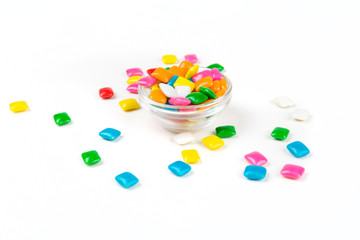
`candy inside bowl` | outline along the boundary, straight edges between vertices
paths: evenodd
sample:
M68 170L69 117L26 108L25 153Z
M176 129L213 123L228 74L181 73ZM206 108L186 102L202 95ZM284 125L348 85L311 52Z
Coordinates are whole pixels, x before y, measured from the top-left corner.
M227 86L226 92L221 96L209 102L205 102L200 104L193 104L186 106L177 106L166 103L165 104L154 101L150 99L151 89L144 86L139 85L138 90L140 105L149 110L156 117L163 127L171 131L177 132L186 131L192 131L207 127L213 123L217 115L229 104L231 97L232 85L230 80L223 73L222 76L225 79ZM206 68L200 68L199 71L210 70Z

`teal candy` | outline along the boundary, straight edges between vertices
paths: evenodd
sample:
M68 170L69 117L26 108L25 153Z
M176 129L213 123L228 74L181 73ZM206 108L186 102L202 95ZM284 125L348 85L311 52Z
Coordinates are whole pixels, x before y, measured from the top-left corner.
M115 139L121 135L121 132L115 129L111 128L107 128L103 130L98 134L101 136L101 137L107 140L111 141Z
M138 178L129 172L125 172L121 174L120 174L115 177L115 179L119 184L125 188L128 188L138 183L139 182Z
M174 87L174 84L177 79L178 79L178 75L174 75L169 81L167 84L173 87Z
M307 155L311 152L310 151L303 143L299 141L295 141L287 145L287 149L296 157L299 158Z
M265 178L267 170L264 167L260 166L253 165L249 165L245 168L244 175L244 176L250 180L260 180Z
M168 169L173 173L178 176L182 176L186 174L191 170L191 166L188 164L184 162L180 161L176 161L168 166Z

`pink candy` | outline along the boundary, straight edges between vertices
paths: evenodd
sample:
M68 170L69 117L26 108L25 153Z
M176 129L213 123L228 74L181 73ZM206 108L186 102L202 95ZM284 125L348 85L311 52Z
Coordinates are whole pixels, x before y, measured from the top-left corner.
M137 84L138 82L138 84L149 88L150 87L151 87L157 83L157 80L154 78L150 76L145 76L147 77L144 77L138 80Z
M127 92L128 91L131 93L136 93L137 95L138 91L138 83L134 83L130 84L127 88Z
M193 76L192 80L195 82L205 77L212 76L212 74L211 70L205 70L203 71L202 71Z
M287 164L285 164L280 173L281 173L281 175L287 178L296 180L302 177L303 174L305 170L303 167L297 165Z
M182 97L174 97L169 99L169 103L172 105L179 106L186 106L191 104L191 101L189 99Z
M127 73L128 77L135 76L142 76L143 74L142 70L139 68L131 68L126 70L126 75Z
M191 108L187 109L179 109L179 112L193 112L197 110L196 108Z
M187 54L189 55L185 55L185 57L184 57L186 61L190 62L194 64L197 63L198 59L196 55L197 54Z
M217 80L219 80L223 78L222 74L220 72L217 68L214 68L210 70L211 72L211 76L214 81Z
M243 157L252 165L253 165L261 166L267 163L268 161L262 154L256 151L253 152L248 154Z

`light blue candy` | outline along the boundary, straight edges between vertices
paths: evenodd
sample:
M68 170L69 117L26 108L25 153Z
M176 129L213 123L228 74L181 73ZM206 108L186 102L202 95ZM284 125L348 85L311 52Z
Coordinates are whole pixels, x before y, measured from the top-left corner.
M245 168L244 175L245 177L251 180L260 180L264 178L265 178L267 170L264 167L260 166L253 165L249 165Z
M178 75L174 75L169 81L167 84L173 87L176 80L178 79Z
M121 132L115 129L111 128L107 128L105 129L100 132L99 131L99 135L103 138L107 140L110 140L111 141L115 139L121 135Z
M191 166L188 164L184 162L180 161L176 161L168 166L168 169L173 173L178 176L182 176L186 174L191 170Z
M296 157L299 158L307 155L311 152L310 151L303 143L299 141L295 141L287 145L287 149Z
M194 80L192 79L187 79L190 81L194 83Z
M138 183L139 182L138 178L131 173L129 172L125 172L116 176L115 179L119 184L125 188L128 188Z

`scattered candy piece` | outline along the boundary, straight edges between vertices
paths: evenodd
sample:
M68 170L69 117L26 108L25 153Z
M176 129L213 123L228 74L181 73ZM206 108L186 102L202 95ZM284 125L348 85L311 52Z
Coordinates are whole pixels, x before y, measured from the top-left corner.
M191 104L191 101L189 99L182 97L174 97L169 99L169 103L172 105L179 106L186 106Z
M278 106L282 108L286 108L294 106L295 104L292 100L285 96L279 96L274 99L274 103L278 105Z
M168 166L168 169L173 173L178 176L182 176L186 174L191 170L191 166L188 164L184 162L180 161L176 161Z
M152 73L152 77L153 77L158 80L165 83L169 82L171 78L172 78L174 74L173 74L169 71L163 68L160 67L158 68Z
M171 86L167 84L161 83L159 85L160 89L165 96L169 98L174 98L178 96L176 91L175 91L174 87ZM170 103L172 104L171 101Z
M183 68L183 70L186 74L189 70L190 69L195 65L190 62L186 61L182 61L179 66L182 70Z
M167 84L173 87L174 87L174 83L175 83L179 76L178 75L174 75L169 81Z
M231 137L235 135L236 135L236 131L234 126L228 125L226 126L222 126L218 127L215 129L216 133L216 137L217 136L221 138L226 138Z
M288 136L290 131L289 130L289 129L284 128L280 127L276 127L272 132L271 135L272 137L278 140L283 140L287 139Z
M138 83L133 83L129 85L128 84L127 91L129 91L131 93L139 94L138 93Z
M129 172L125 172L116 176L115 179L122 187L127 188L128 188L135 185L139 182L138 178L131 173Z
M189 86L176 86L175 89L177 93L178 96L181 97L185 97L191 93L191 87Z
M177 66L172 66L169 70L169 72L173 74L181 77L185 77L186 73L183 69Z
M26 102L24 101L16 101L18 102L14 102L9 104L10 108L10 110L16 113L18 112L22 112L27 110L28 108L28 106Z
M287 178L296 180L302 177L303 174L305 170L303 167L297 165L287 164L285 164L280 173L281 173L281 175Z
M214 81L217 80L219 80L223 78L222 74L220 72L217 68L214 68L210 70L211 72L211 76Z
M261 166L252 165L248 165L245 169L244 174L244 176L250 180L260 180L265 178L266 174L266 168L265 168Z
M217 99L218 98L219 98L223 96L226 92L226 90L224 89L222 89L216 92Z
M188 71L185 76L186 79L191 79L196 73L197 75L197 73L199 69L199 65L196 65L194 66L188 70Z
M151 74L157 69L155 68L150 68L152 69L148 69L147 72L149 76L153 75Z
M219 148L223 146L224 145L224 141L220 138L215 135L211 135L202 139L202 143L211 150L214 150Z
M220 86L220 81L218 80L214 81L213 80L213 84L210 88L214 93L215 91L215 93L221 89Z
M310 119L310 114L307 110L303 109L298 109L294 111L291 116L292 116L292 118L298 121L306 121Z
M154 78L150 76L145 76L147 77L144 77L138 80L137 84L138 82L138 84L149 88L150 87L151 87L157 83L157 80Z
M196 75L195 74L192 78L194 82L195 82L203 78L208 77L212 77L212 75L211 70L205 70L200 72L199 71Z
M150 95L151 91L158 90L160 90L159 83L158 81L157 83L152 86L151 89L151 90L148 95Z
M142 70L139 68L131 68L126 70L126 75L127 73L128 77L137 76L142 76L143 74Z
M206 87L208 88L212 86L213 85L213 81L211 77L204 77L206 78L199 79L199 80L195 82L195 90L198 91L199 91L199 88L202 87Z
M206 87L201 87L203 86L199 87L199 91L204 94L208 96L209 99L216 99L217 97L215 93L210 89Z
M210 69L217 68L220 72L224 70L224 67L221 65L217 63L213 63L215 64L212 64L206 67Z
M93 150L91 151L85 152L81 155L85 164L90 165L95 164L101 161L101 159L98 153L96 152L98 151Z
M190 100L192 104L200 104L206 101L207 99L208 101L208 97L204 94L199 92L193 92L186 96L186 98Z
M111 128L107 128L105 129L100 132L99 131L99 136L100 136L105 139L110 141L114 140L120 136L121 134L121 132L115 129Z
M223 90L227 90L227 82L225 78L221 78L223 79L220 79L220 89Z
M197 151L198 150L192 149L188 150L183 150L182 152L182 156L185 162L189 164L193 163L197 163L200 159L200 157Z
M177 61L177 57L174 55L164 55L162 58L163 63L166 64L175 64Z
M184 58L185 60L193 64L196 64L198 62L198 58L197 58L196 54L187 54L189 55L185 55Z
M174 87L181 86L188 86L190 87L190 91L193 91L195 87L195 84L191 81L187 79L182 77L177 77L179 78L175 81L174 86Z
M188 132L183 132L178 134L174 136L173 135L173 139L177 144L182 145L183 145L193 142L195 139L192 133Z
M299 141L295 141L287 145L287 149L296 157L299 158L307 155L311 152L310 151L303 143Z
M161 90L153 90L150 95L149 98L154 101L160 103L165 104L167 102L167 98L163 93Z
M252 165L254 165L261 166L267 163L268 161L262 154L256 151L253 152L248 154L247 154L243 157Z
M56 124L60 126L61 125L67 124L71 122L71 120L69 116L66 112L62 112L64 113L59 113L54 115L53 117Z
M130 98L131 99L126 99L119 102L120 107L125 111L130 111L138 109L140 107L138 102L134 99Z
M141 80L142 76L133 76L131 77L127 80L127 84L137 83L140 78Z
M113 97L114 93L112 89L113 88L107 87L103 88L102 87L99 91L99 96L104 99L107 99Z

